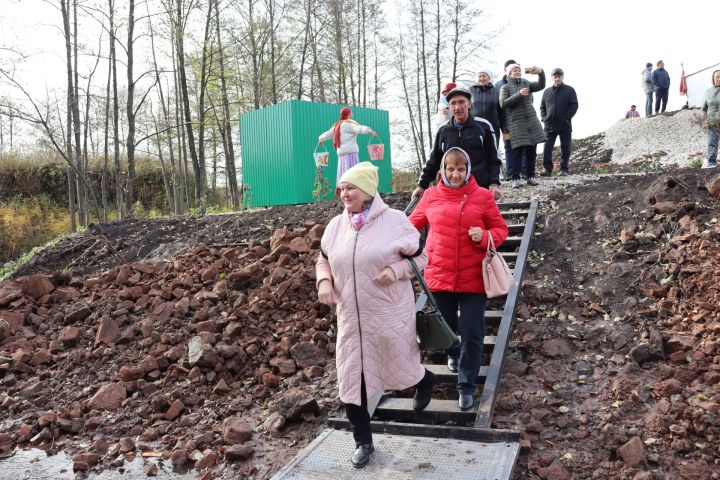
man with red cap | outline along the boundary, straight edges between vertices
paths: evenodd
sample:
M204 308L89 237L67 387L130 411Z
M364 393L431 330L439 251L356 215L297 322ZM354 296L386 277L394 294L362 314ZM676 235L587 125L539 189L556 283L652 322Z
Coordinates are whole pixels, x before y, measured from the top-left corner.
M340 112L341 118L327 131L320 135L318 145L331 138L333 139L333 145L337 152L338 158L338 162L336 180L336 194L339 194L339 180L344 173L359 162L358 152L359 148L356 139L357 134L369 134L377 138L377 134L369 127L361 125L356 122L352 119L352 110L348 107L343 107Z

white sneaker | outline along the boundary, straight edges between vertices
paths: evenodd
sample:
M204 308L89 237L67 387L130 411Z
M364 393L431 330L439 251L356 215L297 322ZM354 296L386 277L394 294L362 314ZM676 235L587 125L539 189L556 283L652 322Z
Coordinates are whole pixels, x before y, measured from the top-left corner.
M521 185L520 180L519 180L516 179L511 181L511 188L516 189L521 187Z
M702 168L708 169L712 168L716 168L716 163L708 163Z

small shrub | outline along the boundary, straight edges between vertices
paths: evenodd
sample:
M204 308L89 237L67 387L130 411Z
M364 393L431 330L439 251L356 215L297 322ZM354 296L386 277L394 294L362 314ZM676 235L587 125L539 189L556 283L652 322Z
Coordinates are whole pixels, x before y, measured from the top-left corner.
M315 202L326 200L331 188L329 181L325 177L324 172L324 168L321 166L316 167L316 172L315 181L313 187L312 196Z

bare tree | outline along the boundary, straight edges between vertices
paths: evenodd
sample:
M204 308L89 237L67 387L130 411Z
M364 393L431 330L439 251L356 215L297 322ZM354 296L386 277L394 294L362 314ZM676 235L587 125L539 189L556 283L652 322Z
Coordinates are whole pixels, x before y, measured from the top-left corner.
M120 145L119 124L120 120L119 109L119 99L117 73L116 32L114 20L115 8L115 0L108 0L109 11L110 51L110 62L112 73L113 113L113 161L115 169L115 195L116 203L120 219L126 218L127 214L125 207L123 183L122 180L122 170L120 160Z
M226 173L229 191L233 209L238 209L240 206L240 201L237 180L237 174L235 166L235 155L232 136L232 128L230 118L230 105L228 93L225 69L225 58L220 27L219 0L214 0L215 8L215 23L218 48L218 60L220 71L220 81L222 104L222 121L220 125L220 129L222 136L223 148L225 155Z
M77 231L76 208L77 194L76 171L76 164L72 159L72 133L71 129L73 119L72 114L74 99L73 74L72 51L72 33L70 25L70 21L71 7L70 0L61 0L61 12L63 20L63 29L65 41L66 58L67 66L66 70L67 74L67 93L66 130L65 149L69 163L68 171L68 195L70 222L70 228L72 232Z

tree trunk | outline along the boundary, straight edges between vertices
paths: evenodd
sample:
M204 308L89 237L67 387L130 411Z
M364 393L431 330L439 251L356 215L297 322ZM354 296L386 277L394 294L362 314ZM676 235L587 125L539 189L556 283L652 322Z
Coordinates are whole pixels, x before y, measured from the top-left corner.
M322 71L320 67L319 59L317 49L317 39L320 32L315 29L315 34L311 45L312 49L313 57L313 67L317 75L318 80L319 98L320 102L326 103L326 99L325 86ZM317 21L316 16L313 20Z
M189 151L193 169L195 182L195 193L196 201L200 203L201 212L204 208L203 202L206 195L206 177L199 159L195 144L195 140L192 125L192 120L185 64L184 37L184 21L182 13L182 4L181 0L177 0L177 15L175 28L176 52L183 110L186 133L187 147Z
M134 99L135 81L133 73L134 51L134 36L135 18L134 16L135 0L129 0L128 9L128 32L126 48L127 54L127 89L126 112L128 127L126 139L126 154L128 166L127 194L126 199L126 210L131 213L135 201L134 196L134 186L136 174L135 163L135 135L136 125Z
M343 37L343 26L342 22L343 0L331 0L334 29L334 43L335 51L338 63L338 69L337 73L338 77L338 103L342 103L347 104L348 100L345 67L342 41Z
M270 53L271 59L270 63L271 75L271 86L272 104L278 104L276 69L276 43L275 6L275 0L266 0L270 26Z
M436 67L435 71L436 81L436 92L434 105L438 105L439 103L442 86L441 85L441 36L442 32L441 27L441 0L436 0L436 34L435 57L435 61Z
M212 2L208 2L208 7L206 19L202 49L198 105L198 160L200 171L199 179L202 183L203 187L203 193L200 199L200 204L201 214L204 214L207 204L207 192L204 191L207 184L207 177L204 133L205 135L205 122L206 116L205 107L206 95L208 83L209 71L208 64L211 59L211 52L210 37L213 6Z
M109 6L110 38L110 55L112 71L113 107L113 152L115 171L115 177L116 203L120 219L127 218L127 213L125 207L122 174L122 170L120 160L119 110L119 104L117 74L116 37L116 33L114 23L114 4L115 0L108 0Z
M168 179L168 175L166 171L162 147L162 140L160 134L154 135L159 159L161 167L161 173L164 187L168 204L168 210L173 211L175 202ZM159 130L157 119L153 113L153 120L156 132L160 131Z
M103 209L103 216L102 221L103 223L107 222L108 214L107 181L109 161L109 140L110 98L110 93L112 77L112 59L108 58L108 73L105 100L104 131L103 160L103 168L101 178L101 193Z
M77 232L76 213L76 195L77 191L75 170L73 162L72 147L72 122L73 90L73 71L71 37L72 33L70 27L70 0L61 0L61 11L63 19L63 25L66 51L67 79L67 101L66 122L67 126L66 131L66 146L67 158L69 165L67 173L68 177L68 192L70 223L71 232Z
M304 41L302 47L300 61L300 70L298 78L298 88L297 99L302 99L303 91L304 72L307 55L307 49L311 34L311 19L313 0L307 0L304 4L305 21L304 28Z
M73 47L74 69L74 77L72 110L73 122L73 129L75 140L75 157L77 197L78 213L79 224L82 226L87 226L87 204L85 196L85 169L83 165L83 150L81 147L81 127L79 105L79 81L78 66L77 15L77 0L73 0L73 18L74 28L73 35L74 43Z
M431 110L429 86L428 81L426 45L425 31L425 13L423 0L420 0L419 4L420 12L420 24L421 54L421 60L423 80L423 87L425 99L425 108L427 127L428 137L429 139L428 144L433 145L433 137L431 117Z
M221 35L220 26L219 8L218 6L219 0L214 0L215 4L216 20L216 31L218 46L219 56L218 60L220 68L220 81L222 101L222 111L224 128L221 128L223 143L223 149L225 154L226 172L228 186L233 209L236 210L240 208L240 202L235 164L235 158L234 147L232 137L232 127L230 117L230 107L226 81L225 68L225 59Z
M458 59L459 54L460 32L460 0L456 0L454 4L453 26L452 57L452 77L451 81L455 82L457 77Z

